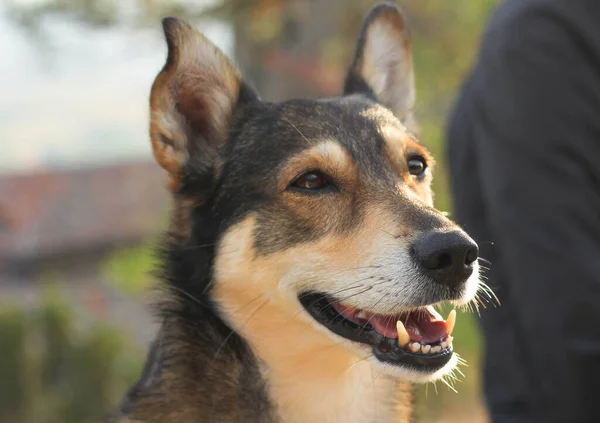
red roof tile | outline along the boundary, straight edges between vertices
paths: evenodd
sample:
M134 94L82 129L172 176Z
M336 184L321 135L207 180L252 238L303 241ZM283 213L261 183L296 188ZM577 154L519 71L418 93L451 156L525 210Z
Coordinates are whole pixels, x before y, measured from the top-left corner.
M156 165L148 162L72 171L46 172L18 175L0 175L0 259L18 259L55 254L65 254L71 251L141 239L164 228L169 204L164 172Z

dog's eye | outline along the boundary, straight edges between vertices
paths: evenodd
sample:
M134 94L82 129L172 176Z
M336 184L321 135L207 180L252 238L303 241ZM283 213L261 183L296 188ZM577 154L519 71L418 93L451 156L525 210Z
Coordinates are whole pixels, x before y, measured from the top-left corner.
M417 176L421 176L425 171L427 169L427 165L424 159L420 157L416 157L409 160L408 161L408 166L410 174Z
M302 175L292 182L291 187L302 190L320 190L331 186L331 184L327 177L323 173L316 171L312 171L306 173Z

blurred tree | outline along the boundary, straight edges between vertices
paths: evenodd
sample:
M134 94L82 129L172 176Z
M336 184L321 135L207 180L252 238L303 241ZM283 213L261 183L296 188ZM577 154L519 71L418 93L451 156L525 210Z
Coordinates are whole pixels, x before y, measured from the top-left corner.
M57 290L50 290L45 295L41 306L33 311L17 307L0 310L0 349L2 356L0 363L0 421L4 423L96 423L103 420L107 412L115 407L125 391L135 380L141 371L144 355L137 345L130 343L119 329L96 322L80 325L73 308L65 301Z

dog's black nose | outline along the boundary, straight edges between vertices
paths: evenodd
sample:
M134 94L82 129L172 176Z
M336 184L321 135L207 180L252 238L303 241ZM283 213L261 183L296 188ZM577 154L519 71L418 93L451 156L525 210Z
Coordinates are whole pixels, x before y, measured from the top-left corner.
M455 286L465 281L472 274L475 260L477 260L479 251L476 243L462 231L442 232L432 231L424 234L414 242L412 249L413 257L422 271L436 282L442 284L450 286Z

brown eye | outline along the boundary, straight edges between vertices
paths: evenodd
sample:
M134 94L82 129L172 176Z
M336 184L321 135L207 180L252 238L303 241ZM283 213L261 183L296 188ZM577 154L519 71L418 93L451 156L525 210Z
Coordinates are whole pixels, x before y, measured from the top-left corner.
M426 164L424 159L420 157L416 157L409 160L408 161L408 167L410 174L417 176L422 176L427 168L427 164Z
M332 185L328 179L323 173L315 171L305 173L292 182L291 187L296 189L303 190L321 190L329 187Z

